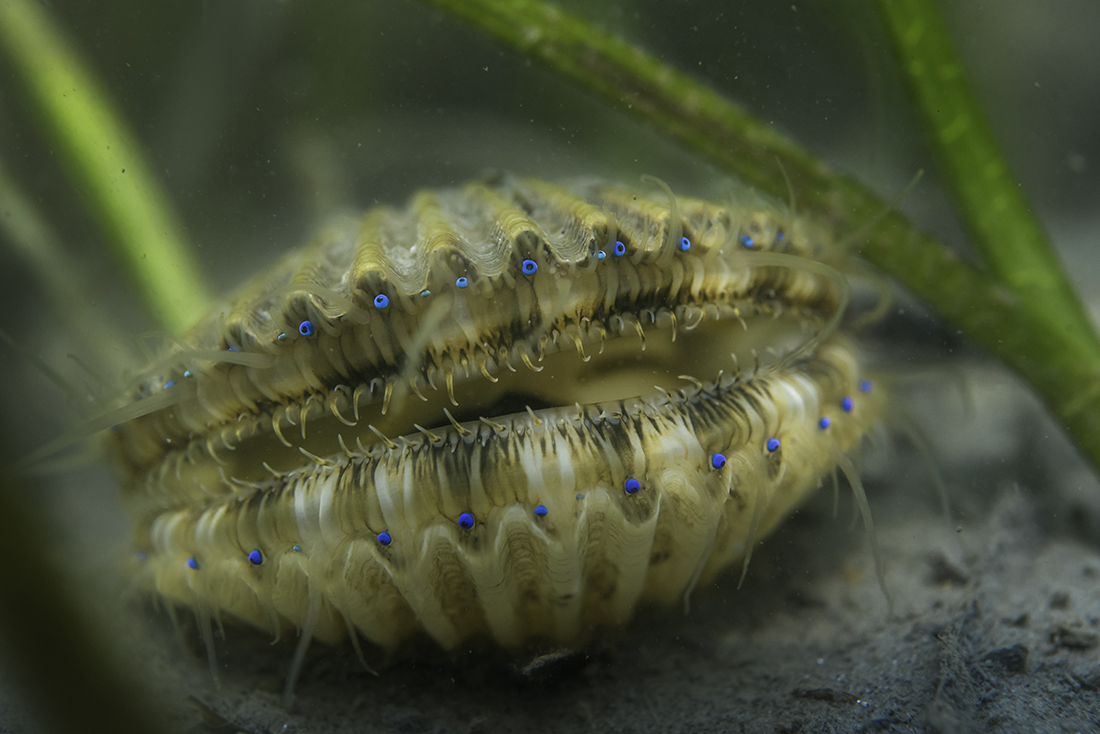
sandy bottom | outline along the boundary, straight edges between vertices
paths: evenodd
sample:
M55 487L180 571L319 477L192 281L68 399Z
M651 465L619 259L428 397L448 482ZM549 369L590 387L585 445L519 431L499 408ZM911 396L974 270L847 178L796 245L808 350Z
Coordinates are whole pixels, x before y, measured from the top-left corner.
M907 390L952 495L953 519L945 520L922 459L905 444L868 459L866 475L893 604L892 614L874 576L872 559L862 529L852 523L851 499L842 496L836 520L827 488L760 547L741 590L732 575L694 597L690 616L679 610L643 613L629 628L601 642L586 658L564 660L533 680L477 655L454 660L421 658L391 665L375 677L362 668L351 651L313 645L291 711L281 708L281 691L295 641L274 644L245 629L229 627L217 650L223 691L215 691L194 624L184 621L182 644L166 615L139 599L126 599L113 567L125 548L126 528L105 471L53 488L57 531L89 566L78 584L89 597L120 660L159 698L165 731L190 732L719 732L1096 732L1100 716L1100 485L1031 398L1002 372L975 366L967 370L973 406L967 411L960 393L931 380ZM0 732L39 730L25 702L12 690L15 672L0 670Z

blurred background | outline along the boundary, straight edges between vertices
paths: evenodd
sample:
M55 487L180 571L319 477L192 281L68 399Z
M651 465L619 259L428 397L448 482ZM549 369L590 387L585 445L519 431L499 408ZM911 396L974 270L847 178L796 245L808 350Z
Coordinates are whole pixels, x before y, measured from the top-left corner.
M46 4L139 138L172 197L213 291L223 292L273 261L280 251L303 245L328 216L381 203L400 204L417 188L456 185L487 170L500 169L547 178L592 175L633 182L643 173L658 175L682 193L706 193L720 187L723 176L614 105L607 105L424 4L403 0L349 2L65 0ZM596 3L571 0L560 5L615 32L722 91L838 169L853 174L891 201L921 168L927 175L900 206L918 222L964 252L970 252L934 171L872 6L859 0L745 1L644 0ZM1100 264L1095 245L1100 227L1100 50L1096 42L1100 8L1093 0L966 2L943 3L955 40L1014 169L1095 315L1100 313ZM131 351L141 359L136 336L154 329L106 251L101 235L43 133L11 64L0 54L0 162L62 242L67 257L92 285L94 303L48 302L42 286L8 247L0 246L0 325L16 345L0 344L0 421L9 456L23 456L89 415L88 396L104 396L116 379L84 355L95 333L67 334L59 317L67 310L94 309L133 341ZM60 470L36 496L47 507L48 543L67 559L77 586L118 588L117 558L127 550L127 524L115 502L109 473L93 453L78 453L53 467ZM942 347L944 327L925 313L906 323L931 335L913 342ZM76 399L48 380L34 358L58 372L76 389Z

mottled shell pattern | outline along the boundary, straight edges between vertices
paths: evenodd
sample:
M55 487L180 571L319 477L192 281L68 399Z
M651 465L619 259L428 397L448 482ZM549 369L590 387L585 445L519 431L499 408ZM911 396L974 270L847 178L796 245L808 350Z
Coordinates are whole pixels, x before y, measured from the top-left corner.
M420 192L404 210L380 207L333 225L310 245L258 276L133 379L131 417L110 435L135 527L140 577L170 602L192 607L202 619L226 613L277 634L297 626L305 637L333 641L357 633L387 652L424 632L447 650L477 638L514 650L536 643L578 648L601 626L625 624L640 603L672 604L740 558L855 451L880 414L881 390L871 390L851 343L834 329L847 302L847 282L820 260L821 248L779 206L720 204L675 197L659 182L633 189L589 183L564 186L502 176L450 190Z

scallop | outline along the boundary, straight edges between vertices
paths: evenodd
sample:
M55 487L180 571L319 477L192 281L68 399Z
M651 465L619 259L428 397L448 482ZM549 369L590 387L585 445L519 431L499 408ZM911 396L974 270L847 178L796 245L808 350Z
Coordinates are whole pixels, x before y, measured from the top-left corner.
M850 458L879 416L884 395L871 388L855 347L837 328L847 303L848 283L830 261L829 240L772 204L713 203L597 182L556 184L501 175L455 189L418 192L403 210L383 207L334 223L309 244L246 284L135 375L111 443L134 528L140 578L172 604L192 607L209 633L209 617L228 614L274 634L302 630L293 679L309 641L363 640L390 652L423 633L448 650L481 639L515 652L541 645L580 648L601 628L625 624L640 604L686 605L693 590L736 562L746 563L753 546Z

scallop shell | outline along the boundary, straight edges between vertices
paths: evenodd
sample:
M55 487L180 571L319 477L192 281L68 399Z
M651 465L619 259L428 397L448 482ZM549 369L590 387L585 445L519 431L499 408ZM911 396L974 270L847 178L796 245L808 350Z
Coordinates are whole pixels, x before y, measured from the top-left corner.
M640 603L673 604L740 558L836 469L878 419L882 395L870 389L853 346L835 328L848 298L844 276L820 262L828 247L775 205L722 205L592 183L563 186L502 176L456 189L418 192L405 209L378 208L336 224L242 288L134 378L124 421L111 436L133 522L142 578L165 599L194 608L201 620L225 612L275 634L298 626L304 639L339 640L351 631L387 651L424 632L447 650L478 637L512 650L537 642L579 648L600 626L625 624Z

